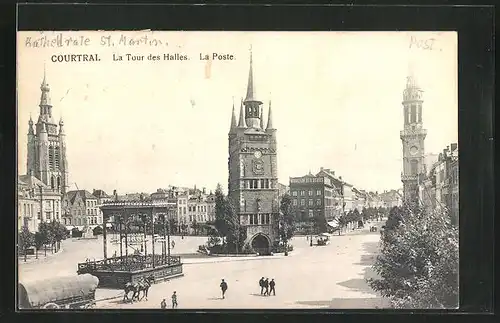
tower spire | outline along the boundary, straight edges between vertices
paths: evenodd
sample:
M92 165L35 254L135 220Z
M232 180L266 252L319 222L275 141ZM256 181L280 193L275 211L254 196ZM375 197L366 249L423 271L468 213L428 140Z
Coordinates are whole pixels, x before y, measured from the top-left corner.
M272 118L272 113L271 100L269 100L269 104L268 119L267 126L266 130L273 130L274 128L273 129Z
M250 59L249 72L247 88L247 93L244 102L256 102L263 103L259 101L258 102L257 98L253 72L253 58L252 47L250 44Z
M238 128L246 128L245 116L243 103L243 99L241 99L240 109L240 113L239 118Z
M42 83L40 87L41 92L40 106L51 106L50 97L49 95L50 89L49 85L47 81L45 64L44 62L44 71Z
M236 122L235 110L234 101L234 95L233 97L232 111L231 122L230 133L234 133L234 131L236 128L237 127Z

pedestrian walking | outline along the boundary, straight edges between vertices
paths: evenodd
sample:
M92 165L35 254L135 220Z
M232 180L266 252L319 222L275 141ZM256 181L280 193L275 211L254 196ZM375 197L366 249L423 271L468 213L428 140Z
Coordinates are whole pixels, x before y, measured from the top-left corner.
M172 241L171 244L172 250L175 246L175 241Z
M222 281L220 285L220 286L222 293L222 298L225 299L225 292L227 291L228 287L227 283L226 283L223 278Z
M270 288L270 290L269 295L272 291L274 297L275 295L275 283L274 279L272 279L269 284Z
M172 308L174 309L178 307L178 305L176 291L174 291L171 298L172 298Z
M269 295L269 280L267 277L264 282L264 286L265 290L264 295L267 296Z
M166 309L167 306L166 301L164 298L161 302L160 307L161 305L161 309Z
M264 282L265 280L263 276L259 281L259 286L261 287L260 294L263 295L264 291Z

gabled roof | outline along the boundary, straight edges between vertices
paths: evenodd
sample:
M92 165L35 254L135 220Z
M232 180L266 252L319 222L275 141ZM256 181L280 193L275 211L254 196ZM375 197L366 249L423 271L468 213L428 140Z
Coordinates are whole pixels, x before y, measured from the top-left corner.
M76 190L72 191L68 191L67 194L66 192L68 200L73 204L77 196L80 196L84 201L88 199L97 199L97 197L93 195L89 192L85 190Z
M42 186L42 188L47 189L51 188L50 187L37 178L31 175L20 175L18 178L18 180L22 182L31 187L36 186Z
M110 197L106 192L100 189L96 190L93 190L95 191L91 194L94 196L99 198L103 198Z

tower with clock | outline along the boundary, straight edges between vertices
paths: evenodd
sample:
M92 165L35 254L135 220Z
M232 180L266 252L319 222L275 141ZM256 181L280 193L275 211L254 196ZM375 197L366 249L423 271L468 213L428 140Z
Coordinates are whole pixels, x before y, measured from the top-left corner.
M418 203L418 186L426 172L424 160L425 156L424 143L427 132L423 127L422 116L422 91L417 84L413 75L409 75L407 79L406 89L403 92L403 98L404 128L400 133L400 137L403 147L403 170L401 175L401 179L403 184L404 201L408 203Z
M241 226L246 229L246 237L245 244L249 245L257 252L261 254L269 253L274 240L278 238L277 228L279 211L278 198L277 142L276 137L276 131L272 123L271 101L269 105L266 128L264 125L263 103L257 98L254 80L252 61L252 55L250 51L250 64L246 98L241 100L239 117L239 121L237 124L234 103L232 114L231 124L229 132L229 153L228 166L229 170L228 191L228 197Z

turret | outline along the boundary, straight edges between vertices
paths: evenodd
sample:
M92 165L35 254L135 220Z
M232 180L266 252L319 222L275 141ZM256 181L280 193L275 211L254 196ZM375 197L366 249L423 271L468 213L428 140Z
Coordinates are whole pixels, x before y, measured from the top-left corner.
M246 125L250 128L260 128L261 122L260 117L261 119L261 109L260 105L263 103L257 99L256 90L254 80L252 58L252 52L250 48L250 60L249 73L246 97L244 101L245 109L246 113L245 114Z
M229 134L234 134L236 131L237 126L236 121L235 111L234 102L234 97L233 99L232 113L231 120L231 124Z
M269 101L269 105L268 118L267 126L266 130L267 132L274 131L272 120L272 112L271 101Z
M245 112L243 102L243 100L241 100L240 109L239 119L238 128L246 128L247 126L245 120Z
M35 147L36 143L36 139L33 127L33 121L30 114L29 124L27 146L27 174L29 174L34 175L35 171L35 159L36 157L35 153L36 149Z

